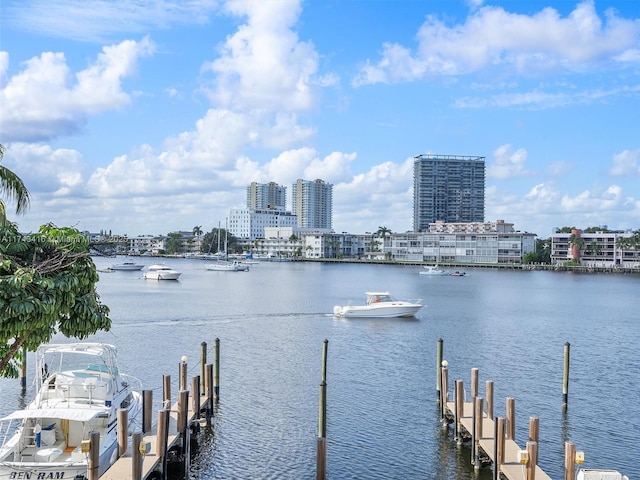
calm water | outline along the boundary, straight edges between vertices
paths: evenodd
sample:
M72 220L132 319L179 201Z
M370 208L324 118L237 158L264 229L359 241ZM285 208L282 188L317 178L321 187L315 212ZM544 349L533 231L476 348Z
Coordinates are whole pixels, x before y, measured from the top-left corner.
M457 448L451 434L442 431L435 402L436 340L444 339L444 357L449 361L450 383L462 378L468 391L471 368L480 369L480 393L484 395L484 381L495 380L495 414L505 416L505 397L516 397L516 442L523 447L527 441L529 416L540 417L539 465L554 479L563 479L564 441L571 440L586 454L585 468L610 468L639 479L637 436L640 431L639 353L640 276L595 275L467 269L467 277L426 277L416 267L301 263L261 263L248 272L207 272L202 261L177 259L165 261L184 272L179 282L144 281L140 272L102 273L98 288L102 301L111 307L112 331L89 339L118 345L122 370L139 376L159 401L163 374L171 374L176 394L177 365L183 355L188 355L190 374L199 374L200 343L208 342L210 354L216 336L221 342L221 399L214 425L216 433L206 440L193 470L193 479L315 479L318 398L323 340L329 339L328 369L327 462L329 479L490 479L490 469L475 475L469 464L469 448ZM427 304L413 320L333 319L334 304L360 303L365 290L387 290L400 299L421 299ZM0 380L0 416L22 405L17 380ZM561 411L564 342L571 342L571 369L568 413ZM115 259L95 258L99 269L112 265Z

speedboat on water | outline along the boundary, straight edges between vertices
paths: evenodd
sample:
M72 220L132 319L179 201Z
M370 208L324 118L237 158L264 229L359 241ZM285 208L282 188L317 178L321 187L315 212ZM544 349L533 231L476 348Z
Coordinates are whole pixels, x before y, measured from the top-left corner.
M154 264L147 267L147 271L143 275L145 279L160 280L178 280L182 273L176 270L172 269L166 265L162 264Z
M426 265L422 268L425 269L419 272L422 275L427 275L440 276L449 275L449 272L440 268L438 265L431 266L427 265Z
M143 264L139 264L132 261L127 261L117 264L113 264L111 267L112 270L133 271L138 271L143 269L145 265Z
M419 301L413 302L403 301L394 299L388 292L365 292L366 300L365 305L334 306L333 313L335 317L353 318L356 317L379 318L413 317L423 305Z
M35 397L24 410L18 410L0 420L0 479L69 479L86 480L88 476L88 455L83 452L83 442L90 439L91 432L99 432L99 475L103 474L118 458L118 409L128 410L128 432L132 433L140 428L142 405L141 382L136 378L120 373L117 363L115 346L97 343L43 344L36 353Z

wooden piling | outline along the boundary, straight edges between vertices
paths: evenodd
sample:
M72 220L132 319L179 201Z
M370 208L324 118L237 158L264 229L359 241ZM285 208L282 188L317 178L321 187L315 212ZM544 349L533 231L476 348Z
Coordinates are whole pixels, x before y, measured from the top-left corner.
M220 366L220 339L216 337L214 347L214 400L216 404L219 403L219 388Z
M187 361L187 357L183 356L179 365L179 390L187 390L188 386L187 385L187 367L188 369Z
M90 443L88 461L88 480L99 480L99 461L100 439L100 433L96 431L92 431L90 434Z
M537 445L539 442L539 417L531 416L529 420L529 441L535 442ZM537 466L538 460L537 455L533 461ZM537 454L537 448L536 451Z
M506 439L511 440L515 440L515 398L511 397L507 397L506 402Z
M163 408L170 409L171 403L171 376L164 374L163 377Z
M493 414L494 410L494 384L492 380L487 380L485 388L486 402L486 414L488 418L494 418Z
M326 477L326 381L320 382L319 391L318 429L317 454L317 465L316 480L324 480Z
M213 382L213 364L207 364L205 371L205 393L207 400L206 404L207 412L207 425L210 426L211 420L212 415L213 417L213 401L214 397Z
M188 428L187 424L188 416L188 409L189 391L185 390L178 391L177 418L177 431L183 441L186 437L185 432Z
M471 397L472 399L478 396L478 389L479 373L479 369L477 368L472 368L471 373Z
M142 433L146 433L151 431L152 421L153 399L153 390L143 390L143 412Z
M437 358L436 359L436 400L439 405L441 401L441 372L440 370L442 365L443 357L443 339L439 338L437 342L436 353Z
M526 449L528 456L528 461L526 465L526 480L535 480L535 475L537 463L538 453L538 442L531 441L526 443Z
M567 441L565 445L564 480L575 480L575 460L576 448L574 442Z
M118 449L118 456L120 457L124 456L127 452L128 448L128 410L124 408L119 408L117 412L117 417L118 425L117 429Z
M201 395L200 386L200 376L193 376L192 379L191 390L192 406L192 410L197 418L200 414L200 399Z
M441 382L441 409L440 407L441 415L441 420L444 426L447 426L446 413L447 409L448 393L448 374L447 361L443 360L442 364L441 373L442 377Z
M132 458L132 480L141 480L142 476L143 456L140 450L140 445L143 439L143 433L137 432L132 434L132 450L131 454Z
M456 380L455 385L455 405L454 409L455 423L455 438L458 445L462 445L461 424L461 419L464 413L464 388L462 380Z
M496 472L494 480L498 480L498 477L500 470L501 465L505 462L505 417L496 417L496 426L497 432L495 437L496 453L494 464L494 469Z
M167 476L167 451L168 445L169 423L170 418L168 409L162 409L158 411L157 436L156 451L156 455L160 458L161 480L166 480Z
M328 339L323 340L322 360L321 381L326 383L327 375L327 369L328 347Z
M567 410L568 404L569 375L570 353L570 343L566 342L564 345L564 361L563 384L563 398L562 403L563 409Z
M206 341L201 343L200 364L200 380L201 378L200 389L201 391L205 391L205 366L207 362L207 345Z
M474 402L474 417L475 423L474 427L475 437L475 441L473 447L474 451L475 465L476 469L480 467L479 456L480 445L480 441L483 437L483 403L484 399L481 397L475 397Z

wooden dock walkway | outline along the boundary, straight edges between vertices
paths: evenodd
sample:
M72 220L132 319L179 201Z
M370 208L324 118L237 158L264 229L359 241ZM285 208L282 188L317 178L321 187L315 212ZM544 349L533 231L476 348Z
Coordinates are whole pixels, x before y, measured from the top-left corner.
M514 440L509 439L505 439L504 446L504 461L499 466L499 472L503 474L507 479L514 480L522 480L527 478L526 473L526 465L520 463L518 459L518 451L524 450L518 446ZM494 419L490 418L483 411L482 426L482 435L477 440L481 448L490 460L493 462L494 468L496 464L494 454L496 445L494 436L495 428ZM463 414L459 420L462 426L470 435L473 430L473 416L474 404L471 402L465 402L463 408ZM536 465L535 470L535 480L552 480L540 467ZM455 417L455 402L448 401L446 406L449 413Z
M162 458L157 454L158 440L157 424L155 424L150 431L144 434L142 438L142 442L148 443L150 447L149 452L142 459L142 479L146 479L150 477L154 471L159 469ZM126 454L118 459L104 474L100 476L100 480L130 480L134 479L132 449L137 447L132 444ZM180 445L182 441L178 429L178 404L176 403L171 408L169 412L169 420L167 446L167 452L176 445ZM208 400L207 395L200 395L198 404L200 407L198 411L194 411L193 406L194 402L191 399L188 403L187 419L187 425L191 425L192 422L197 421L200 416L201 411L206 408Z

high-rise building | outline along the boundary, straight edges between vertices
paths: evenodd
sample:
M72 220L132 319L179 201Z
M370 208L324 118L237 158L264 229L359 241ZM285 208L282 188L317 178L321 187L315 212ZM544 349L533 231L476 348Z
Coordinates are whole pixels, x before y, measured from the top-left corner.
M437 155L425 154L414 157L414 231L418 232L429 231L429 224L439 221L449 223L472 222L484 222L485 162L485 157L471 156Z
M327 183L320 179L309 181L298 179L292 186L292 212L298 217L298 226L304 228L332 229L332 191L333 185Z
M261 184L253 181L247 188L247 208L255 210L275 210L284 211L286 208L286 187L270 181L268 184Z

